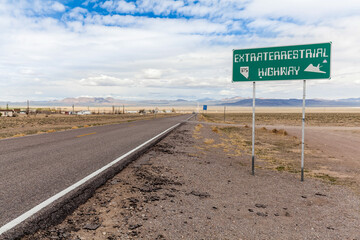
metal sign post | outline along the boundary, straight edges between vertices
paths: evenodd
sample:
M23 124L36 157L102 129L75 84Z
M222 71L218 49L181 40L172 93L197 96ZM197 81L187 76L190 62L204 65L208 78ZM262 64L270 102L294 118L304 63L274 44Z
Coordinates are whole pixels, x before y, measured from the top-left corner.
M302 141L301 146L302 144L301 162L301 181L304 181L304 147L305 123L305 107L306 89L306 80L303 80L303 97L302 114Z
M253 82L253 104L252 111L253 109L252 118L252 175L256 174L255 173L255 82Z
M283 46L261 48L243 49L233 49L232 82L253 82L253 100L252 155L252 173L254 176L255 160L255 82L258 81L297 80L303 80L304 87L303 92L302 127L302 142L301 165L301 181L304 181L304 146L305 110L306 80L315 79L330 79L331 69L331 48L332 42L320 43L301 45Z
M225 121L225 116L226 106L224 106L224 123Z

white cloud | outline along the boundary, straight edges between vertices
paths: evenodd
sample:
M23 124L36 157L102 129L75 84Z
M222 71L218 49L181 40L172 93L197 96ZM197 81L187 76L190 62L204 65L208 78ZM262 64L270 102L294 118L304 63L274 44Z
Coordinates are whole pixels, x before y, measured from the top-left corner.
M64 14L63 16L63 20L66 21L72 20L72 21L76 20L77 21L84 21L86 18L88 14L89 16L89 11L87 9L80 7L76 7L72 9L69 12Z
M153 33L178 34L209 34L226 33L227 29L226 25L219 23L214 23L204 19L181 19L159 18L150 18L142 16L120 15L107 15L105 16L96 14L92 15L85 8L75 8L65 15L63 18L70 26L75 21L78 23L84 23L90 25L94 24L99 25L112 25L115 27L123 28L124 27L134 29L139 29L143 31L152 31Z
M6 1L0 5L0 11L6 9L7 11L11 11L14 15L19 16L23 14L31 15L38 14L44 14L58 12L64 12L66 8L63 4L57 1L47 0L35 0L31 1L25 0L16 0L12 1Z
M127 13L129 13L134 12L136 7L134 3L130 2L126 2L125 0L115 0L117 1L108 0L103 3L99 3L101 7L106 9L110 12Z
M39 75L31 68L22 68L21 70L20 68L20 73L26 75Z
M133 3L128 2L124 1L118 1L116 9L116 12L123 13L134 12L135 8L135 4Z
M142 1L137 1L138 6L141 12L149 12L153 11L156 15L160 15L165 14L165 15L169 14L184 5L184 2L180 0L181 1L166 0L162 1L144 0L140 0Z
M97 76L85 78L82 79L78 82L82 85L89 86L121 86L132 85L133 83L134 82L128 79L120 79L115 77L104 75L99 75L101 76Z
M309 95L315 97L333 96L354 97L359 96L360 88L358 84L359 78L360 51L359 8L360 2L347 0L340 2L320 0L314 1L306 0L297 2L276 0L272 1L259 0L249 1L226 0L180 1L169 0L163 1L146 0L130 1L107 1L99 5L113 13L106 15L96 14L96 8L88 7L97 4L92 0L83 5L72 9L56 1L34 1L18 0L15 5L10 2L0 2L0 85L10 90L1 98L22 99L40 89L44 98L61 97L64 93L74 96L89 94L96 96L112 94L116 91L128 97L152 97L151 92L158 92L165 96L185 95L196 96L207 91L215 96L235 93L251 96L251 85L245 83L231 84L231 50L235 48L257 47L322 42L333 41L332 80L323 82L315 81L311 85ZM297 83L286 85L276 82L259 84L259 94L265 96L277 96L280 91L285 96L296 96L298 90ZM53 18L52 13L60 13L61 19ZM146 13L151 12L158 17L148 17ZM230 90L233 85L242 90ZM324 91L325 86L331 90ZM20 95L19 86L23 89ZM137 90L135 96L133 88ZM341 86L347 86L342 90Z
M62 4L58 2L54 2L51 7L54 11L59 12L64 12L65 10L65 6Z
M162 76L162 71L158 69L144 69L143 71L142 69L143 75L143 77L147 79L160 79Z
M351 15L357 15L360 11L360 2L352 0L344 0L340 1L334 0L312 0L292 1L274 0L270 1L266 0L256 0L248 3L243 12L243 16L257 19L258 18L269 18L273 19L282 18L287 18L292 19L306 23L310 23L338 18L339 17L345 17Z
M204 1L195 1L173 0L164 0L160 1L152 0L137 0L133 2L122 0L109 0L99 5L103 8L106 9L110 12L114 12L129 13L133 12L146 13L152 13L158 16L166 16L170 14L183 16L200 18L204 17L208 17L211 19L232 19L234 14L228 14L231 13L238 13L245 7L248 0L228 0L212 1L208 0ZM121 7L119 12L119 5L123 6L125 7Z
M231 96L229 97L234 96L236 95L235 91L229 90L222 90L218 93L222 96L226 96L228 97Z

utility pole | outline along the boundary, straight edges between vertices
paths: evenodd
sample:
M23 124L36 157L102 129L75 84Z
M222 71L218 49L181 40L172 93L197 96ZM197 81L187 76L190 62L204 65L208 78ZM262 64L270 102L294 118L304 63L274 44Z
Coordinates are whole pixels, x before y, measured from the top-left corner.
M224 121L225 123L225 118L226 106L224 106Z
M74 103L72 106L72 114L74 114Z
M199 102L197 102L197 108L196 113L196 117L195 121L198 121L199 119Z
M29 100L27 100L27 108L26 113L28 117L30 113L29 108Z
M112 109L112 114L115 114L115 106L113 104Z
M123 114L125 114L124 105L123 103Z

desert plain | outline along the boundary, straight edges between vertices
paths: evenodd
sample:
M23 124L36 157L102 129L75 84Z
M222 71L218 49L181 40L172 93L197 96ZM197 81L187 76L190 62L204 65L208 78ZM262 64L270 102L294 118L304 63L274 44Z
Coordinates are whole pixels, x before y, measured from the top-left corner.
M24 239L360 239L360 231L358 227L360 220L360 109L307 109L305 139L305 182L300 182L301 130L301 109L262 108L256 113L255 164L255 176L251 176L251 108L226 113L224 122L224 115L220 107L218 112L202 112L177 129L97 190L94 196L68 216L59 224L24 237ZM116 119L111 115L102 115L79 123L78 116L70 116L61 120L67 123L66 127L115 123L138 120L145 117L134 116ZM27 134L22 129L30 122L6 127L17 134ZM33 128L41 126L40 122L57 117L49 116L36 119ZM44 124L56 130L56 121ZM15 136L8 131L5 136Z

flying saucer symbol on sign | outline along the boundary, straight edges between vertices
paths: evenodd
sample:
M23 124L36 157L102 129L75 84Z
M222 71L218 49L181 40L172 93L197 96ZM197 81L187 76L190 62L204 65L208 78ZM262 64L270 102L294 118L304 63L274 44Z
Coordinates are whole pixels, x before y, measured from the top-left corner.
M322 73L327 73L325 72L320 70L320 66L321 67L319 63L317 66L315 66L312 64L311 64L303 71L307 72Z
M240 67L240 72L244 77L248 79L249 75L249 67Z

